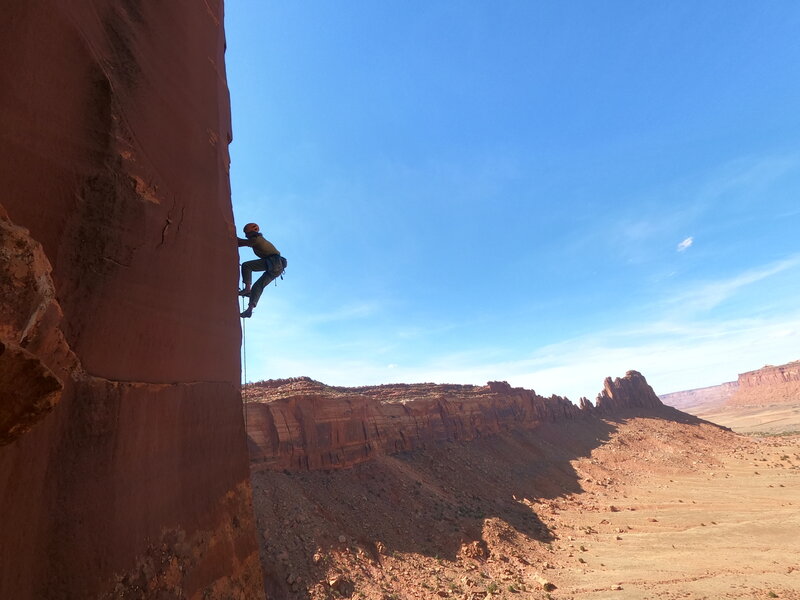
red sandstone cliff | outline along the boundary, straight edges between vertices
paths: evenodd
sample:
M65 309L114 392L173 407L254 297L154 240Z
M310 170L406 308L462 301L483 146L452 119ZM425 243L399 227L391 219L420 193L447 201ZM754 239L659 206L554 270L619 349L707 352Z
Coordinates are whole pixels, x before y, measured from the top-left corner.
M227 171L231 131L224 61L222 0L153 2L98 0L33 0L6 4L0 26L3 67L0 76L0 428L0 598L26 599L109 598L258 598L262 593L252 514L245 439L239 397L239 332L235 297L236 259Z
M800 361L795 361L779 366L766 366L760 369L739 374L737 381L725 383L715 386L665 394L660 397L664 403L689 412L729 406L757 406L800 403Z
M367 460L376 455L408 451L428 444L446 441L467 441L504 431L535 428L543 423L578 419L590 414L604 414L626 409L658 408L663 406L642 375L630 370L624 378L607 379L596 408L586 401L580 409L565 398L554 396L546 398L524 388L513 388L505 382L491 382L482 387L468 385L402 384L354 388L331 387L306 378L263 382L250 385L245 391L247 423L253 469L315 470L348 467Z
M761 405L795 403L800 403L800 360L779 366L766 366L760 369L740 374L738 378L738 390L729 401L731 405Z

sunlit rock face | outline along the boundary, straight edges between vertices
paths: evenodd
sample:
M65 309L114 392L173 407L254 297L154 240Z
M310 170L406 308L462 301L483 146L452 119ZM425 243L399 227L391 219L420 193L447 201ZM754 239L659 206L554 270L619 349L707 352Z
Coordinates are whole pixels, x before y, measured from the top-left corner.
M783 365L763 367L759 369L739 374L737 381L728 382L715 386L666 394L660 397L667 404L683 410L712 407L733 406L761 406L777 404L800 404L800 361L794 361Z
M596 412L610 412L631 408L654 408L663 406L643 377L632 370L622 379L606 380L606 388L599 398L597 409L588 400L577 406L560 396L542 397L531 390L511 387L507 382L491 382L484 386L420 384L409 385L401 384L354 388L331 387L306 378L261 382L248 387L246 391L247 426L253 469L309 470L343 468L368 460L373 456L408 451L430 444L449 441L468 441L506 431L535 428L544 423L586 418Z
M240 403L239 329L235 296L237 261L228 181L230 114L224 62L223 4L218 0L154 2L98 0L8 2L0 25L3 65L0 75L0 484L0 598L257 598L263 596L253 524L244 427Z
M738 389L731 399L729 404L738 405L758 405L800 403L800 361L796 361L778 366L766 366L757 370L739 374L738 379Z
M624 377L613 379L609 377L605 379L603 391L597 397L595 403L596 409L601 412L611 412L628 408L661 408L663 404L641 373L631 370Z

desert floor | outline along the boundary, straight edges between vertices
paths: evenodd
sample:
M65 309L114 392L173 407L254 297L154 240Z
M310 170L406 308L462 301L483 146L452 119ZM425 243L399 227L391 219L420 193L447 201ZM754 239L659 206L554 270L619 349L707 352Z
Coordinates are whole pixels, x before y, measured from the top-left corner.
M739 435L671 410L647 416L549 426L375 460L344 471L305 473L253 472L254 498L270 599L316 599L344 597L384 600L449 598L471 600L488 598L661 599L773 598L800 599L800 436L755 437Z
M699 417L730 428L739 433L752 434L766 434L771 435L789 433L800 434L800 403L796 404L779 404L764 406L744 406L698 407L690 412Z
M721 448L706 459L693 460L691 466L671 473L658 464L650 471L633 469L635 475L607 495L596 490L588 493L596 502L609 501L619 512L587 512L573 499L558 516L561 529L574 531L558 541L559 562L568 566L558 574L560 596L572 598L800 598L800 438L763 438ZM569 568L569 559L585 560L578 568ZM597 451L601 461L608 448Z

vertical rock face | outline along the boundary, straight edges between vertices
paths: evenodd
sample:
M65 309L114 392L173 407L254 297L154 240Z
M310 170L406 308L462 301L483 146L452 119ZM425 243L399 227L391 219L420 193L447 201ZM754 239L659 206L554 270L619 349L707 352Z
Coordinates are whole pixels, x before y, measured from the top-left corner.
M739 374L738 379L738 389L730 400L730 404L737 405L760 405L793 403L800 402L800 361L795 361L779 366L766 366L760 369Z
M48 598L257 598L263 596L255 539L239 391L239 332L235 297L236 259L227 171L231 131L224 63L223 10L221 0L153 2L134 0L33 0L6 5L0 25L0 49L4 60L0 80L0 426L0 597L18 600Z
M739 374L738 379L739 387L742 389L793 382L800 382L800 361L796 361L778 366L766 366L757 370Z
M759 406L775 404L787 404L800 403L800 360L777 366L766 366L756 370L739 374L737 381L724 383L719 385L661 395L661 399L667 404L683 410L726 406Z
M606 378L604 382L604 389L597 397L595 404L596 409L600 412L611 412L627 408L658 408L664 406L646 380L638 371L631 370L622 378Z

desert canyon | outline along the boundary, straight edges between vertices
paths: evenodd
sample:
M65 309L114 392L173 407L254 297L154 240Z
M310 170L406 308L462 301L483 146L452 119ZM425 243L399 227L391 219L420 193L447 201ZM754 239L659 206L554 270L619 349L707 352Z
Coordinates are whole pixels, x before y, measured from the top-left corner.
M740 433L759 434L786 434L800 432L800 360L782 365L768 365L759 369L739 374L737 380L709 387L665 394L660 397L665 403L695 415L729 427Z
M341 389L305 377L241 385L240 334L235 296L237 265L228 171L232 136L224 57L223 2L218 0L149 3L105 0L41 1L7 5L0 31L5 60L0 76L0 181L0 461L0 599L17 600L325 600L337 598L384 599L800 599L800 362L765 367L713 388L658 395L637 370L604 381L596 400L548 397L498 381L481 386L415 383ZM195 296L184 293L200 279L220 282Z
M306 378L255 383L244 388L255 509L268 597L317 599L343 597L376 599L435 598L473 599L496 598L799 598L800 541L795 534L800 521L800 441L796 435L749 437L662 404L640 373L633 371L621 378L607 379L594 404L583 398L580 408L562 397L546 397L496 381L482 387L426 384L337 389Z

